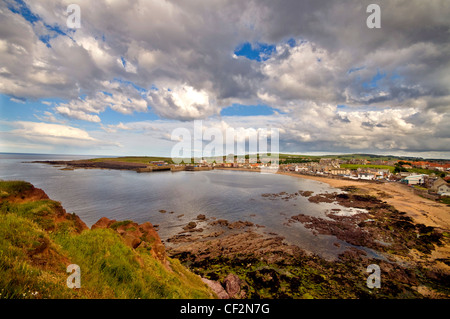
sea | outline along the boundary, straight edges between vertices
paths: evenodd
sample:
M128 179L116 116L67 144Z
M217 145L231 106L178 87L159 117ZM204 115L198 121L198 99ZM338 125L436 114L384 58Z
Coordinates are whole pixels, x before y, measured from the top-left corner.
M138 223L148 222L159 225L158 233L163 241L180 232L187 223L196 219L200 213L208 218L225 219L231 222L241 220L264 226L257 231L277 234L285 238L286 243L296 245L311 253L327 259L335 259L341 252L353 246L332 236L316 234L299 222L288 223L290 217L301 213L326 219L326 212L339 207L341 214L354 214L361 210L339 206L337 203L310 203L306 197L296 195L286 201L280 198L267 197L262 195L284 192L291 194L301 191L311 191L316 194L321 193L343 192L322 182L301 178L277 174L263 174L255 172L225 170L195 171L138 173L133 171L101 169L85 169L63 170L64 167L32 162L51 160L75 160L92 158L96 156L76 155L20 154L0 153L0 180L23 180L32 183L35 187L43 189L51 199L61 202L68 213L74 212L90 227L102 217L118 220L132 220ZM358 246L376 258L376 253Z

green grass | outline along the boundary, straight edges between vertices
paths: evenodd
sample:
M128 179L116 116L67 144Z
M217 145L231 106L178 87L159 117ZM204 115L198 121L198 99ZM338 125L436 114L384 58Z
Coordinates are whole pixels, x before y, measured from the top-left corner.
M152 161L164 161L168 163L169 164L173 164L173 162L171 158L165 157L145 157L147 156L141 157L136 157L130 156L132 157L125 157L105 158L97 158L91 159L89 160L94 162L115 161L123 162L136 163L143 163L148 164Z
M10 202L6 196L0 200L0 298L125 298L129 299L140 298L163 298L167 299L178 298L210 298L214 296L200 278L189 271L176 260L168 258L166 264L151 255L151 248L142 248L134 249L126 245L119 234L112 229L85 230L80 234L74 231L76 224L70 214L64 222L55 222L55 216L61 217L61 205L51 200L43 200L23 202ZM81 270L81 289L69 289L66 284L67 277L66 268L70 264L78 264ZM29 183L0 181L0 191L16 194L33 186ZM116 222L118 227L131 221Z
M110 227L115 230L121 226L125 226L133 222L130 220L126 220L124 221L120 221L113 223Z
M37 250L43 243L51 242L47 233L40 229L37 224L23 217L18 216L14 214L0 214L0 298L50 298L54 297L65 298L70 298L74 292L60 284L65 282L67 276L64 272L64 265L61 260L54 258L54 262L60 265L45 269L39 265L39 259L33 258L33 252ZM59 248L54 244L47 248L58 256Z
M39 200L20 203L12 203L7 200L0 202L0 213L4 214L13 213L18 216L23 217L34 222L43 230L50 232L70 232L75 230L75 224L70 220L58 223L55 223L56 216L64 211L60 203L49 199L45 199L43 200ZM0 192L3 188L2 185L6 182L0 182Z
M102 291L109 298L148 298L152 299L167 298L171 299L178 298L208 298L208 291L197 276L188 276L188 271L178 263L169 260L172 270L171 272L160 262L153 257L147 250L143 249L136 251L125 245L120 236L111 229L96 229L89 231L85 231L81 235L59 236L55 240L68 254L73 262L78 265L82 271L82 286L89 291Z
M419 174L431 174L433 173L437 175L440 175L442 172L434 170L425 169L419 168L411 168L406 170L409 172L411 172Z
M367 165L349 164L341 164L340 167L342 168L346 168L350 169L355 170L359 168L364 168L383 169L388 169L392 172L391 173L393 172L395 168L394 166L382 165L373 165L369 164Z
M13 196L22 193L30 188L31 188L31 184L21 181L6 181L0 180L0 199L5 198L9 196Z

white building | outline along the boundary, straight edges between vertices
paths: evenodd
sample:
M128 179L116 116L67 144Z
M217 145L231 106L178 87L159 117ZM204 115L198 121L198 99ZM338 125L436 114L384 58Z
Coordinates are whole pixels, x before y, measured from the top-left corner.
M409 185L423 184L424 182L424 174L420 174L422 175L414 175L408 176L401 180L401 182L405 183Z
M443 196L450 196L450 186L447 184L444 184L440 185L437 189L437 194Z
M375 179L375 174L369 173L358 173L358 179L368 180L372 180Z

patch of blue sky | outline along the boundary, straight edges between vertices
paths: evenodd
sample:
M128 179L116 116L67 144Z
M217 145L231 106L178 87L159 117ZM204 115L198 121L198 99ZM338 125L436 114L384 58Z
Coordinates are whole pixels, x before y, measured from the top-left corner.
M113 94L109 92L105 91L102 91L102 93L111 97L113 97Z
M386 73L382 73L378 70L377 69L377 74L374 76L373 76L371 80L367 82L363 82L362 85L364 88L369 89L378 88L379 84L378 82L386 77L387 75Z
M123 67L125 68L127 63L127 62L123 56L120 57Z
M8 9L14 13L19 14L24 17L25 20L33 24L36 22L41 20L41 18L30 10L27 4L22 0L15 0L14 3L10 2L8 6Z
M253 45L249 42L245 42L236 48L234 52L235 56L242 56L252 60L259 61L257 62L265 61L270 58L271 55L276 52L276 45L257 42Z
M291 47L295 47L296 45L296 40L294 38L290 38L286 43Z
M148 90L138 85L131 81L120 78L115 78L112 80L121 84L128 85L129 85L136 89L137 91L141 93L141 95L145 94L149 91ZM153 84L151 88L152 89L157 89ZM124 60L122 56L121 58Z
M400 75L396 72L394 71L390 78L390 80L394 81L403 80L404 78L404 77Z
M271 107L267 105L250 105L236 104L232 104L232 105L221 110L220 115L223 116L257 116L272 115L276 113L283 113L279 110Z
M37 101L19 99L2 94L0 94L0 117L2 121L37 121L35 114L42 114L46 111L51 112L53 108L50 103L49 104L44 104L40 101L36 100Z
M26 3L22 0L15 0L13 4L12 1L8 6L9 10L14 13L19 14L27 21L34 25L36 22L41 21L49 33L44 35L39 35L39 39L48 47L51 48L50 41L51 39L55 38L60 35L67 36L71 37L65 32L57 25L50 25L45 23L40 16L32 12Z
M125 114L117 112L108 107L99 116L103 125L116 125L120 123L125 124L129 122L153 121L161 119L157 114L156 115L150 107L147 112L140 112L138 113L134 112L131 114Z
M260 42L252 43L248 42L244 42L234 49L234 54L237 56L242 56L248 58L246 59L254 60L259 62L268 60L276 51L276 44L269 44ZM308 40L300 39L290 38L281 42L288 45L292 48L298 46L308 43ZM317 62L321 62L320 60Z

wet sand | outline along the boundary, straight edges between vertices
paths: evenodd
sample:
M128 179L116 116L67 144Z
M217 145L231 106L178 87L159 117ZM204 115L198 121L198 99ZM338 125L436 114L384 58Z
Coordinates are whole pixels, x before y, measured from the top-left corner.
M404 212L409 216L417 223L421 223L429 226L438 227L445 230L450 230L450 209L447 205L423 198L415 194L412 188L406 185L396 182L376 183L353 180L336 179L318 176L305 175L286 172L279 172L278 174L314 180L326 183L333 187L339 188L340 187L353 186L358 188L360 192L370 195L375 196L393 206L398 210Z
M384 201L393 206L398 210L404 212L409 216L417 223L421 223L427 226L437 227L446 230L450 230L450 209L447 205L430 200L416 195L411 187L397 182L388 182L378 183L355 180L336 179L323 176L317 176L286 172L277 172L276 174L308 179L326 183L333 187L337 188L351 186L357 187L360 193L374 196ZM246 171L259 173L261 171L254 169L232 168L215 168L218 169L227 170Z

